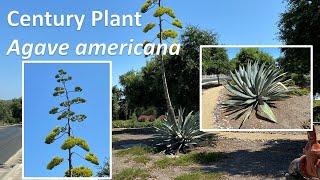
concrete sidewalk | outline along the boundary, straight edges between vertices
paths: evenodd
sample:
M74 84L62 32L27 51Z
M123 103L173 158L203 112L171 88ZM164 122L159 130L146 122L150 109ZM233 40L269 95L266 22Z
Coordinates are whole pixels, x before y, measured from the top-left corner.
M7 161L2 165L0 165L0 180L21 180L22 178L22 166L21 162L22 158L22 151L21 149Z
M3 179L4 180L21 180L22 178L22 164L18 164L16 165L12 168L2 177L0 177L1 180Z

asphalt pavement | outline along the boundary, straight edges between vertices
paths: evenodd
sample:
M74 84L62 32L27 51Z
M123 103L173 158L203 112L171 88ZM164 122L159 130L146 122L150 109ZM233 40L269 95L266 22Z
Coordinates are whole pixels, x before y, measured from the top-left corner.
M15 126L1 127L0 128L0 165L4 164L7 160L17 152L22 146L22 126L20 125L13 125Z

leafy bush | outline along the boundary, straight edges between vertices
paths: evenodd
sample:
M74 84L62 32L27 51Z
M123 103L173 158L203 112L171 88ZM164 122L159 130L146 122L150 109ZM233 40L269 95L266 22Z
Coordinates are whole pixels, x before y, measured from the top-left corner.
M142 111L142 114L145 115L157 115L157 111L155 107L151 106Z
M104 163L102 164L104 165L99 166L99 171L97 172L97 176L100 177L109 177L110 175L110 163L109 159L105 159Z
M146 108L144 107L142 107L136 108L134 114L135 112L136 117L139 117L141 115L157 115L157 111L156 107L152 106L150 106Z
M290 95L301 96L310 94L310 89L308 88L292 88L288 94Z
M254 110L258 111L260 109L268 116L270 120L276 123L277 121L275 116L270 108L273 104L273 102L287 98L288 89L285 85L284 77L285 73L281 73L280 70L272 66L268 66L264 63L260 65L257 61L253 63L248 62L245 67L241 65L237 71L230 73L234 83L228 82L225 88L230 92L229 99L222 104L230 114L233 114L235 119L237 119L244 115L244 118L239 128L243 125L244 122L248 119L252 112Z
M320 106L320 100L314 100L313 103L313 107L317 107Z
M320 122L320 106L317 106L313 108L313 113L315 123L316 122Z
M112 123L112 127L115 128L138 128L155 127L159 127L161 124L162 123L161 120L156 120L152 122L140 122L134 119L130 119L128 120L113 120Z
M290 74L292 80L294 81L295 85L302 86L310 86L310 77L309 75L299 74L294 73Z
M188 149L196 145L201 139L204 135L206 134L200 131L199 120L199 114L198 112L193 115L191 111L185 118L184 115L184 110L179 108L177 118L173 121L166 120L162 123L160 127L156 127L157 134L155 136L159 143L156 145L166 148L166 153L175 153L177 152L186 153Z
M22 98L17 98L19 99L5 100L0 100L0 124L12 124L21 123L22 119Z

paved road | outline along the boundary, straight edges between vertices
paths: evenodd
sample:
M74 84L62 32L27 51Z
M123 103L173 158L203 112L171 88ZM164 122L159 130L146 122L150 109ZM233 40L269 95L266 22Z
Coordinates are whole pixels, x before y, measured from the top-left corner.
M212 77L208 77L202 78L202 85L217 84L218 82L218 80L217 76L210 76ZM224 75L220 75L220 83L224 83L224 81L227 81L231 79L230 77Z
M0 128L0 165L4 163L21 148L22 144L22 129L21 125L15 125L17 126L1 127Z

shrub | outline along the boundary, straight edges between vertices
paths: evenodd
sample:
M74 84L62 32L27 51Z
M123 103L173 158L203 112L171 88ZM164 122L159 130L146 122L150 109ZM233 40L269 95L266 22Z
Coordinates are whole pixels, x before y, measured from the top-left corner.
M314 100L313 103L313 107L317 107L320 106L320 100Z
M306 95L310 94L310 89L308 88L292 88L290 92L288 92L289 95L300 96Z
M316 122L320 122L320 106L317 106L313 108L313 113L315 123Z
M195 146L201 139L204 135L206 134L200 131L199 120L199 114L198 112L193 115L191 111L185 118L184 115L184 110L179 108L177 118L173 121L166 120L161 122L163 122L160 127L156 127L157 134L155 136L159 143L156 145L160 146L164 146L166 149L166 153L174 153L178 152L186 153L188 149Z
M228 82L225 88L230 92L229 99L221 104L226 108L227 112L234 115L233 119L237 119L244 115L242 122L239 127L240 129L244 122L248 119L252 112L254 110L258 111L260 109L268 116L270 120L276 123L277 121L275 116L270 108L273 104L273 102L287 98L288 89L285 85L287 81L284 81L284 77L285 73L281 73L280 70L272 66L268 66L264 63L260 65L258 62L253 62L255 63L248 62L245 67L240 65L239 69L234 72L230 72L233 83Z
M97 176L100 177L109 177L110 175L110 163L109 159L105 159L104 163L102 164L104 165L99 166L99 171L97 172Z
M112 127L115 128L138 128L155 127L159 127L161 124L161 120L156 120L152 122L140 122L136 120L132 119L128 119L130 120L113 120L112 123Z
M290 74L291 77L290 78L294 81L295 85L302 86L310 86L310 77L309 75L299 74L294 73Z
M140 107L135 109L135 113L136 117L139 117L141 115L155 115L155 116L157 115L157 111L156 107L152 106L150 106L146 108L142 107Z

